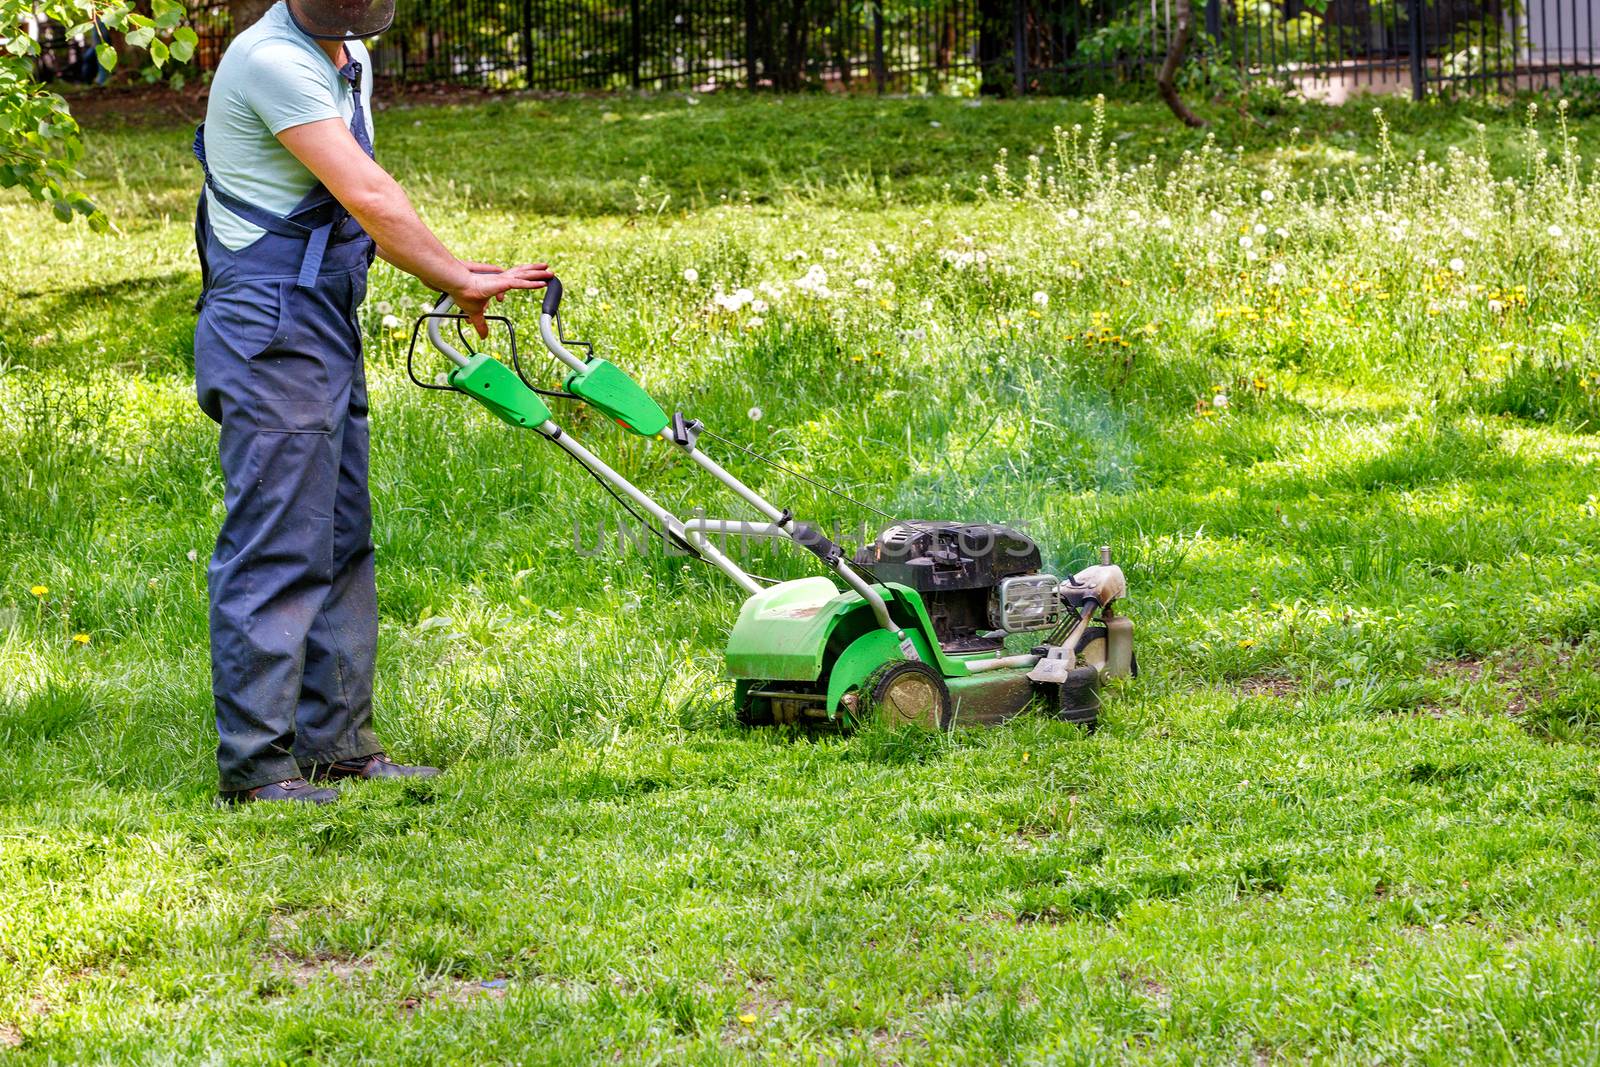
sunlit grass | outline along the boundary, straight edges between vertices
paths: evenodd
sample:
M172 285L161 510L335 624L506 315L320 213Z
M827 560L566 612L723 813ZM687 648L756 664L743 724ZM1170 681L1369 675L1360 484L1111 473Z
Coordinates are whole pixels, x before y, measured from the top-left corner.
M88 180L124 232L112 239L60 227L14 196L0 203L0 1054L38 1061L642 1061L1579 1061L1595 1057L1595 628L1600 619L1600 362L1594 343L1600 221L1592 136L1559 116L1458 108L1311 109L1188 135L1152 107L1032 102L657 97L519 101L381 115L379 147L451 246L472 257L552 261L567 282L566 324L690 416L897 515L1023 522L1062 569L1109 543L1130 575L1142 677L1113 687L1093 737L1038 716L952 736L797 737L735 728L719 649L740 597L714 573L660 553L587 552L616 509L553 450L457 399L413 389L403 362L420 286L380 267L366 308L382 628L378 720L397 756L444 762L450 773L419 789L354 788L329 812L214 811L204 569L221 510L214 427L194 408L190 360L194 171L178 128L99 130ZM564 407L557 418L674 507L734 510L666 451ZM802 515L853 532L875 517L730 453L722 458ZM559 378L533 345L532 302L508 304L533 365ZM808 573L803 560L763 549L751 567L781 577Z

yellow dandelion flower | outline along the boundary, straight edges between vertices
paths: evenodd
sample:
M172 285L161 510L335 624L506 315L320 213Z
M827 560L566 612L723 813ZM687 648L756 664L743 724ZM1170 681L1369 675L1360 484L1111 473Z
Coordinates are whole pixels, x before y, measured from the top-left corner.
M1029 309L1027 313L1029 317L1036 319L1042 318L1042 314L1036 309Z
M86 645L90 643L90 634L80 632L76 633L72 636L72 641L81 645Z
M30 588L29 593L37 598L41 598L48 594L49 590L47 586L40 584L36 584Z
M752 1013L746 1012L738 1015L738 1020L745 1026L750 1027L754 1025L757 1019L756 1015Z

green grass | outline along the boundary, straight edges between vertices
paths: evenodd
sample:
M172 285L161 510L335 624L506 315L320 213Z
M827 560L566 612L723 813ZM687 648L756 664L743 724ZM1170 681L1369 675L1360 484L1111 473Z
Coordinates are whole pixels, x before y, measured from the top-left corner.
M403 339L421 287L380 267L367 308L382 629L378 725L397 755L450 767L430 784L351 787L330 811L215 810L203 570L221 508L214 433L191 397L193 170L183 129L156 125L92 131L89 182L124 232L107 239L58 225L17 197L0 198L0 1055L18 1062L740 1062L1593 1062L1600 1054L1596 892L1600 623L1600 360L1594 348L1600 209L1592 132L1487 109L1389 105L1387 136L1364 107L1223 119L1213 148L1148 106L1112 106L1101 138L1089 103L659 97L384 111L378 146L448 242L466 256L551 260L569 285L568 326L710 426L903 515L1025 521L1060 568L1109 543L1129 570L1143 677L1115 687L1093 737L1033 714L991 731L811 738L735 727L718 649L740 599L716 574L657 556L575 553L614 508L578 470L472 407L405 383ZM566 424L674 505L728 508L670 457L578 412ZM732 462L805 515L853 526L867 517L806 486ZM751 288L766 308L718 309L717 289ZM755 569L797 577L801 561L762 555Z

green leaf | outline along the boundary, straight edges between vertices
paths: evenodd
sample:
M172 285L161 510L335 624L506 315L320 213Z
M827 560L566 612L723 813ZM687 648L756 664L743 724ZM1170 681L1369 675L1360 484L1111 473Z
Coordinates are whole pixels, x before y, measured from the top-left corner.
M169 47L164 41L157 39L150 42L149 50L152 61L158 69L163 66L169 57Z
M198 45L198 36L195 30L187 26L181 26L174 30L173 35L175 41L181 43L185 43L192 47Z
M154 37L155 31L153 27L142 27L127 33L126 40L131 46L143 48L149 46Z
M180 62L187 62L193 54L195 45L181 40L174 40L170 47L172 57Z
M112 71L116 68L119 57L115 49L108 45L96 46L95 54L102 68L107 71Z
M57 199L52 202L52 210L58 220L63 222L67 222L71 221L73 214L72 206L67 200Z
M153 29L155 26L154 20L147 16L136 13L130 13L127 17L127 21L140 29Z

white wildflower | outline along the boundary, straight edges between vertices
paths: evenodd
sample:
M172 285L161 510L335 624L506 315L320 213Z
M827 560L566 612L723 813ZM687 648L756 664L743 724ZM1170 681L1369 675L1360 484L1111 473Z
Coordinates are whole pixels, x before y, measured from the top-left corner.
M1048 304L1049 300L1049 294L1044 291L1041 290L1032 292L1031 299L1034 304L1042 308Z
M750 408L747 413L748 417L751 421L760 421L763 416L763 411L758 405Z
M1270 203L1274 201L1275 195L1271 189L1263 189L1260 193L1260 198L1263 203Z
M690 284L694 284L699 281L700 275L697 269L691 266L684 269L682 273L684 281Z
M386 329L392 329L402 327L402 320L398 317L392 314L382 315L381 326Z
M1214 409L1226 409L1229 405L1229 399L1227 395L1222 393L1214 395L1211 402Z
M1551 224L1547 230L1548 235L1553 238L1561 238L1564 234L1562 227L1556 224Z
M1466 267L1464 260L1458 256L1450 260L1448 264L1450 270L1458 274L1464 274Z

